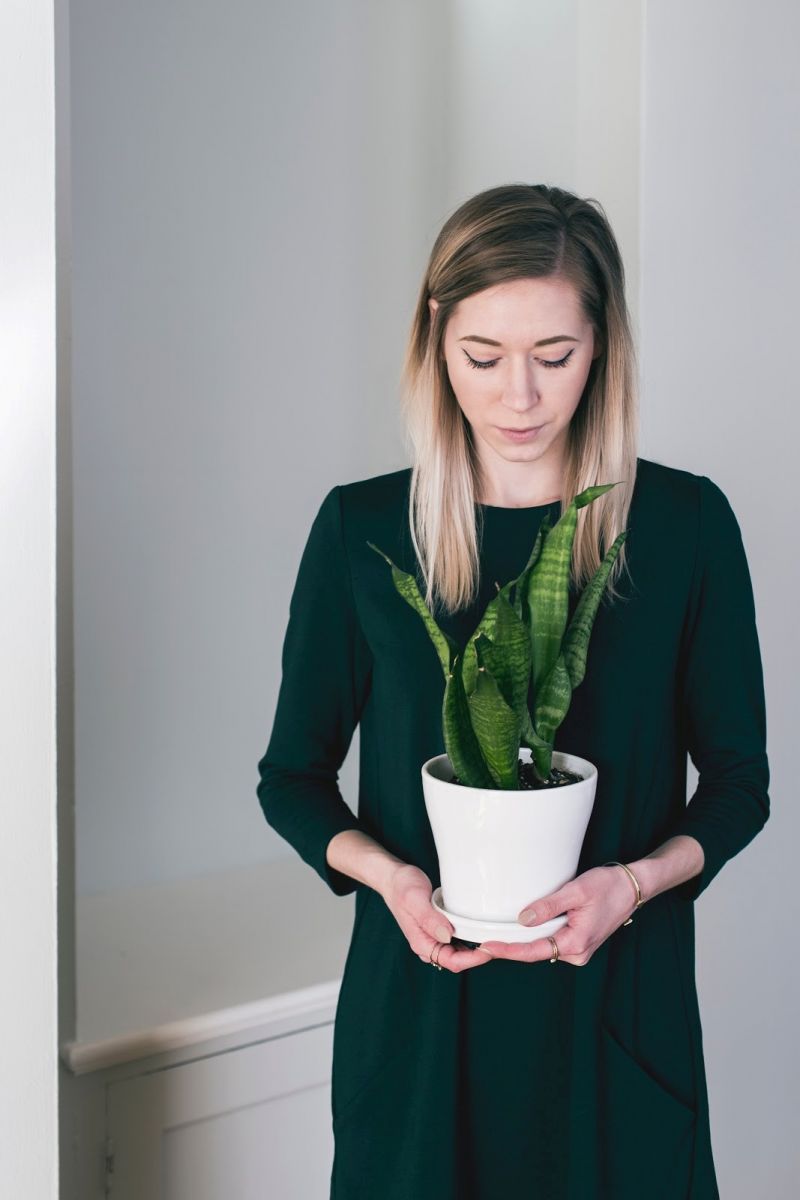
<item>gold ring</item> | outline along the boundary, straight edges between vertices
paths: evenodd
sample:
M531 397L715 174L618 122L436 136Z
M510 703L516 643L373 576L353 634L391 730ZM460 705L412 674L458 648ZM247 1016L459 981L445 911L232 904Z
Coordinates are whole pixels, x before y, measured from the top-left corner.
M552 957L549 959L550 963L554 963L558 961L559 956L559 952L557 944L553 936L548 935L548 939L552 944L554 953Z
M443 943L436 942L429 957L431 962L440 972L443 968L438 962L438 957L442 947ZM433 958L434 950L436 953L436 959Z

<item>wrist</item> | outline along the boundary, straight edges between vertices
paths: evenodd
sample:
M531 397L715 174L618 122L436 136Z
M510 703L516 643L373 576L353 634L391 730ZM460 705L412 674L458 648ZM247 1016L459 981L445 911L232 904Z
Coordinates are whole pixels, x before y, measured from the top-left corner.
M688 835L676 835L669 839L650 854L642 858L627 863L639 881L644 900L648 900L661 893L685 881L702 869L704 858L702 847L697 840Z
M386 851L383 851L380 859L376 862L373 877L373 881L370 886L381 895L385 897L394 876L398 869L408 865L405 861L398 858Z
M349 829L341 831L329 841L326 851L326 861L335 868L382 894L395 870L405 863L387 850L374 839L362 831Z
M618 875L625 876L624 885L630 900L630 911L631 915L640 908L649 897L649 893L645 889L643 874L637 869L638 864L623 863L619 861L614 861L602 864L607 867L616 867Z
M646 858L635 860L626 860L625 864L636 878L641 894L642 904L648 901L661 890L661 882L658 870L657 860ZM634 884L629 880L634 905L637 898Z

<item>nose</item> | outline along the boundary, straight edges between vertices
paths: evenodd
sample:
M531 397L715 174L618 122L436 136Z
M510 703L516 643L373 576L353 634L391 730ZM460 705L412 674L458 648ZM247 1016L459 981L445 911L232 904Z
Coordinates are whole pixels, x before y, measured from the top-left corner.
M526 361L512 365L507 387L502 398L504 405L514 412L522 413L538 405L540 397L533 369Z

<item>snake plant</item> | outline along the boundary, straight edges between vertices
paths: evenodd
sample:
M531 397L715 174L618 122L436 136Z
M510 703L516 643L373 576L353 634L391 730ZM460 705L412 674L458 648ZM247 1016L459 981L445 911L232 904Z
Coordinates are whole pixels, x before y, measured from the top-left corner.
M620 532L580 597L571 620L567 627L571 554L579 509L617 485L613 483L591 486L575 496L552 529L549 514L545 514L528 561L520 575L499 588L463 649L438 625L424 601L415 578L402 570L372 542L366 543L390 564L395 589L422 619L440 660L446 680L442 713L444 746L459 782L467 786L495 789L519 789L520 746L529 747L535 776L543 786L551 779L554 734L568 711L572 693L584 677L588 643L604 585L627 531Z

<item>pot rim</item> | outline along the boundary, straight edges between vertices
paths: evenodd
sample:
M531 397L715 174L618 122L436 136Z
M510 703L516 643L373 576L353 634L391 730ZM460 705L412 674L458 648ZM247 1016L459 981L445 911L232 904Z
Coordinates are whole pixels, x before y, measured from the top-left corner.
M451 780L442 779L431 771L431 766L444 760L451 761L446 752L432 756L421 765L422 778L426 776L439 785L470 791L489 791L501 793L505 795L523 795L529 797L533 793L547 789L520 789L482 788L469 786L462 784L453 784ZM589 760L567 751L553 749L553 758L570 759L573 767L563 762L554 764L565 769L584 770L584 777L573 783L561 784L558 790L587 784L598 772L596 765ZM527 762L531 761L532 751L527 747L520 747L519 755L522 760Z

